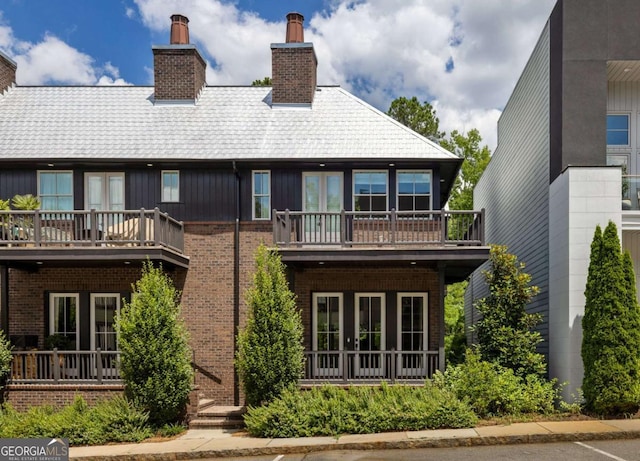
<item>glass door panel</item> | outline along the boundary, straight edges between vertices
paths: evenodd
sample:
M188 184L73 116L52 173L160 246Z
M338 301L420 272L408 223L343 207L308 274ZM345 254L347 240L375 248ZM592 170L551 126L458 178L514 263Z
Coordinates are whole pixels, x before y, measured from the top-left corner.
M343 174L336 172L309 172L303 174L303 188L304 202L303 212L312 214L305 214L304 221L305 241L311 243L331 243L340 241L340 212L343 207Z
M385 302L385 295L381 293L368 294L356 294L355 298L356 306L355 312L356 340L355 344L356 350L362 352L356 356L355 372L357 376L384 377L385 362L383 354L375 353L385 351L385 313L386 309Z
M343 317L342 314L342 294L336 293L313 293L313 320L314 318L312 345L313 351L317 353L314 356L314 374L318 377L340 377L342 372L342 362L340 352L342 348Z
M412 377L421 377L426 373L427 369L426 358L423 352L428 350L427 321L427 293L398 293L398 351L400 352L399 361L399 376Z

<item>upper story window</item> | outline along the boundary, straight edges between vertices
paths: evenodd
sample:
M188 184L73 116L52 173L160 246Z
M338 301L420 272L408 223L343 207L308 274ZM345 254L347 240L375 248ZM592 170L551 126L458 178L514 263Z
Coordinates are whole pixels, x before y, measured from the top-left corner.
M41 203L41 209L46 210L73 210L73 173L70 171L38 171L38 193Z
M175 170L164 170L161 172L162 182L161 180L162 196L162 202L179 202L179 171Z
M354 211L387 211L388 195L388 175L387 171L356 171L353 175L354 193L353 191Z
M431 209L431 198L432 194L431 189L431 171L398 171L397 176L397 188L398 192L397 203L397 211L418 211Z
M271 219L270 182L270 171L266 170L256 170L252 172L252 215L253 219Z
M607 146L628 146L630 137L629 134L629 114L607 114Z

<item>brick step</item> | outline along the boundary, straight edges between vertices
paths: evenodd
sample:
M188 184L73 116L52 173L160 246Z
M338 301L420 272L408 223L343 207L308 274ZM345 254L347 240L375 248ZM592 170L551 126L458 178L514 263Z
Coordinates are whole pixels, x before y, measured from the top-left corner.
M223 417L213 417L209 418L197 417L189 422L189 429L221 429L244 428L244 420L240 417L235 417L231 418Z

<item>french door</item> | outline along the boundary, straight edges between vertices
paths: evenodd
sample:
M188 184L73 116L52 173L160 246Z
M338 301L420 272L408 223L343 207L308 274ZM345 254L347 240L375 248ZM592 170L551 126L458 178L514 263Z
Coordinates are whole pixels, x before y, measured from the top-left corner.
M303 216L304 225L305 242L312 243L340 243L340 212L343 207L343 174L339 172L304 172L303 177L303 211L307 213Z
M117 341L117 336L115 328L115 319L120 307L120 295L116 293L92 293L90 303L91 346L91 350L95 350L99 348L103 351L114 351L118 350Z
M312 335L312 351L317 352L313 356L313 372L316 377L341 377L343 372L341 359L343 328L343 295L339 293L314 293L312 299L313 322Z
M85 173L85 210L110 211L121 211L125 209L124 173L118 172ZM98 228L102 230L121 221L122 217L115 214L106 216L98 215Z
M398 341L397 348L400 353L398 366L399 376L411 377L416 376L426 376L427 368L426 358L422 352L428 350L428 300L427 293L398 293L398 317L397 321L398 329Z
M384 356L381 352L385 350L385 316L386 312L385 293L357 293L355 297L355 349L362 353L356 354L354 370L357 377L383 377L385 372L385 361Z

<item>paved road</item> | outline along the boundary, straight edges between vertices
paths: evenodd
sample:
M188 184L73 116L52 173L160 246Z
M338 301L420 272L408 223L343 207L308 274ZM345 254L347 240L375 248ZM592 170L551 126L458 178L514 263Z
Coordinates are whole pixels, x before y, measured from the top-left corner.
M489 446L454 448L440 448L396 450L356 451L332 451L295 455L273 455L250 458L222 458L231 461L337 461L416 461L420 460L465 461L510 461L519 460L569 461L573 460L586 461L640 461L640 440L619 440L612 441L569 442L557 443L511 445L503 446Z

